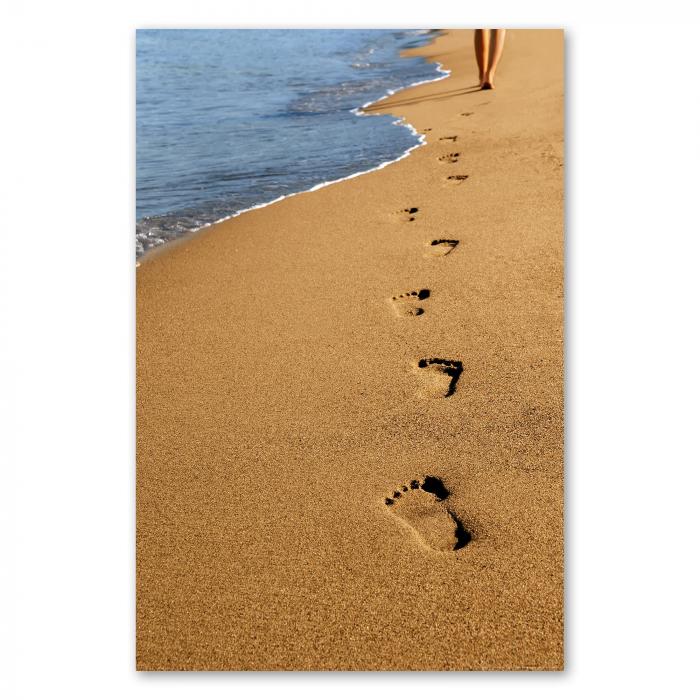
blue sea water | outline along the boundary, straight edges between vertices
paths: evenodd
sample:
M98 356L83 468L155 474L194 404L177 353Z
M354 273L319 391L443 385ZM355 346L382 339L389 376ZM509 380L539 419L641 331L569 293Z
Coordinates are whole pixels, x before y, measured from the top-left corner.
M418 58L399 58L399 50L424 43L431 37L427 30L138 30L136 48L136 256L184 233L256 205L379 166L398 157L420 140L412 130L397 125L395 116L362 116L351 110L410 84L440 77L437 66Z

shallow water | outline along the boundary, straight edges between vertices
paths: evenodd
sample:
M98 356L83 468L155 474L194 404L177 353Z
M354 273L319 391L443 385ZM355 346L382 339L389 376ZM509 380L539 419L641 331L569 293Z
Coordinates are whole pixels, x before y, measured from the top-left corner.
M399 50L424 43L431 35L425 30L138 30L136 46L136 218L136 255L184 233L244 209L394 160L420 141L412 130L397 126L394 116L360 116L351 110L409 84L438 77L437 66L418 58L399 58Z

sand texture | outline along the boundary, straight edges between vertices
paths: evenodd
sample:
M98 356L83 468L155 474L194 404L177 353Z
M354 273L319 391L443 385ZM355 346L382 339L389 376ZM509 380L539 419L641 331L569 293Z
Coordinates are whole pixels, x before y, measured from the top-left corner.
M449 30L429 46L409 52L442 62L452 76L400 92L373 107L405 118L428 137L428 144L387 168L246 213L144 258L137 273L137 668L143 670L437 670L562 669L563 663L563 33L556 30L510 30L494 91L477 91L471 30Z

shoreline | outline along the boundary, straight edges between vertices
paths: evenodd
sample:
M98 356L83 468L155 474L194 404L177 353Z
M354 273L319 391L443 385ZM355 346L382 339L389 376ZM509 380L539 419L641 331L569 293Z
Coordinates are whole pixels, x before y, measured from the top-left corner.
M562 670L563 664L563 33L556 30L509 30L496 91L477 91L470 30L447 30L428 45L406 51L451 69L449 77L396 92L374 109L404 119L425 136L425 145L386 167L246 212L167 245L167 255L142 256L137 272L137 670ZM454 546L444 536L445 522L462 528Z
M333 180L322 181L306 189L279 196L275 199L238 210L231 214L196 228L184 231L175 238L171 239L147 249L141 255L136 257L136 267L140 266L141 262L158 251L162 252L171 245L183 239L187 239L200 232L239 216L250 211L263 208L297 195L315 191L331 185L382 169L407 157L415 149L425 145L426 139L412 125L399 119L392 124L406 128L419 138L419 142L405 150L402 154L392 160L385 161L370 169L355 172L347 176ZM443 80L449 77L451 71L445 71L439 61L435 68L436 72L442 74L435 78L418 81L394 90L389 90L383 95L375 100L369 101L348 111L359 117L372 115L363 110L404 91L418 86ZM422 46L429 46L441 34L438 32Z

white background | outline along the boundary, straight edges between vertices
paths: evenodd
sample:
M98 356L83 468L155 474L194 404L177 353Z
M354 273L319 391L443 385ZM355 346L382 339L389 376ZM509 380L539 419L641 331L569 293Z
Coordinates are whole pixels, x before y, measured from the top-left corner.
M687 2L501 2L488 3L487 12L468 2L251 2L31 2L6 1L2 6L1 202L0 339L3 476L0 530L7 543L2 556L2 637L0 691L6 698L246 698L267 693L295 697L415 697L440 693L479 698L689 697L696 691L690 674L697 659L698 604L697 555L698 449L698 169L699 139L697 22ZM134 453L133 334L134 28L159 26L498 26L565 27L567 34L567 671L561 674L136 674L134 670L133 527Z

